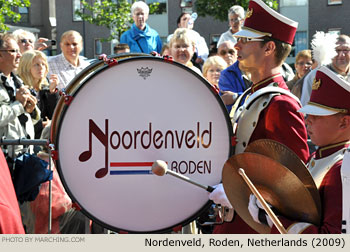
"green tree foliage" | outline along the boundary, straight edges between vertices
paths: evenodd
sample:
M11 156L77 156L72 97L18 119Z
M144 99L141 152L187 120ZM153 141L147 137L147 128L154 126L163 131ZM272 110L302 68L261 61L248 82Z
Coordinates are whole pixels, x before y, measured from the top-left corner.
M196 10L199 16L205 16L207 15L212 16L216 19L222 21L227 21L228 18L227 15L229 8L234 5L238 5L242 6L245 10L248 8L249 0L196 0L195 3ZM278 6L277 0L263 0L266 4L276 10L277 10Z
M4 32L10 29L5 25L6 19L11 20L11 21L16 23L16 22L20 21L21 16L20 14L13 11L14 7L29 7L30 5L30 1L28 0L0 0L0 32Z
M77 10L75 13L79 16L85 21L98 26L102 26L106 27L111 30L110 36L105 40L110 41L114 39L119 39L122 33L129 29L133 21L130 12L131 4L126 0L102 0L100 1L93 1L93 4L91 4L86 1L82 1L83 8L81 10ZM154 13L157 9L159 3L153 3L149 4L150 14Z

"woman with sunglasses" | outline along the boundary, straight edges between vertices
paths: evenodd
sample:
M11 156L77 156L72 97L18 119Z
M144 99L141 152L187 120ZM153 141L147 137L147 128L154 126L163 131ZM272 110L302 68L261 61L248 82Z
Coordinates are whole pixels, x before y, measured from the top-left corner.
M18 29L13 32L13 34L17 39L17 41L21 54L25 53L26 51L33 50L44 50L49 46L44 42L46 41L50 41L46 38L39 38L36 42L36 38L35 35L31 32L26 30L20 29Z

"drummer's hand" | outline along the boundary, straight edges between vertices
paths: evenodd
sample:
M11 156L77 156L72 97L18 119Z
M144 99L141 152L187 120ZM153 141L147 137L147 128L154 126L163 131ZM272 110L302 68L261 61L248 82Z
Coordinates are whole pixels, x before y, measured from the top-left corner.
M209 199L213 201L215 204L219 204L224 207L227 207L231 209L233 208L226 195L224 191L224 189L222 183L218 184L219 185L214 186L215 190L209 194Z
M255 195L251 194L249 200L248 209L254 221L258 223L267 225L270 227L274 226L272 221L265 211L260 202L256 197ZM268 205L271 207L269 204Z

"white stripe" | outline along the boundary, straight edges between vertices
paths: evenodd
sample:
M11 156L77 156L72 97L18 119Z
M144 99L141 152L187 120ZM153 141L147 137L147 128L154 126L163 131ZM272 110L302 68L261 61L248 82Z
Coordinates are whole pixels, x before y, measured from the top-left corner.
M290 234L298 234L302 233L305 229L312 225L313 224L308 223L300 222L299 223L295 223L290 226L287 231L289 235Z

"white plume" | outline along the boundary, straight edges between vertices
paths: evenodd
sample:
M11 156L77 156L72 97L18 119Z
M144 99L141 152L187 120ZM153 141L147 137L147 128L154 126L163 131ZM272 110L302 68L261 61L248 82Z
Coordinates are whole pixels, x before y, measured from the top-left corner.
M333 33L325 33L322 31L317 31L313 36L311 43L313 58L318 62L318 66L331 64L330 63L332 62L332 58L336 56L337 54L335 49L338 36L337 34Z

